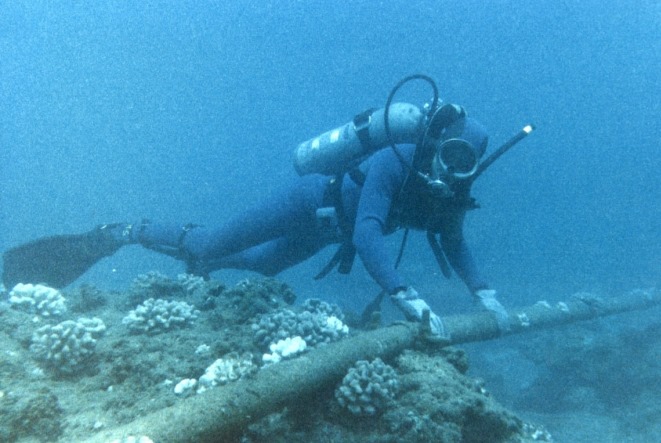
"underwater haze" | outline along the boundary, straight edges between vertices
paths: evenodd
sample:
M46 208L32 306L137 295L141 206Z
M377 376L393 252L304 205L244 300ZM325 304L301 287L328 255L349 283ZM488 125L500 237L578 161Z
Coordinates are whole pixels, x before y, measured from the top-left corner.
M437 80L443 100L460 103L490 129L492 150L527 123L535 123L537 131L495 164L475 186L474 193L483 208L468 215L468 235L478 261L492 284L518 304L547 291L551 296L579 290L619 290L658 284L661 273L661 201L659 139L661 5L656 1L629 2L475 1L309 2L156 2L2 2L0 18L2 181L2 225L0 243L3 249L40 236L84 231L99 223L149 219L218 224L293 175L292 152L298 143L346 122L363 109L382 106L394 83L411 73L426 73ZM141 250L100 266L94 280L117 284L154 263L178 269L170 261ZM433 271L404 260L403 269L416 282ZM326 258L295 271L291 277L309 280ZM399 94L402 100L418 100L428 87L423 83ZM424 290L442 290L447 285L433 274ZM368 281L362 271L349 278Z
M467 214L466 235L479 267L507 307L531 304L540 299L562 300L579 291L616 296L635 288L659 287L661 280L661 80L661 3L657 0L525 1L521 0L259 1L0 1L0 250L47 235L84 232L101 223L147 219L217 225L296 176L291 157L297 144L344 123L366 108L383 106L393 86L405 76L420 72L435 78L443 100L461 104L490 130L489 153L529 123L537 129L498 161L474 184L473 193L482 208ZM332 275L321 281L311 280L335 251L331 249L279 276L304 298L317 297L359 311L379 290L358 262L350 276ZM474 309L467 291L456 278L446 281L421 235L415 235L405 253L400 270L441 315ZM106 289L125 288L136 275L155 270L174 276L184 268L174 260L134 246L105 259L80 279ZM396 98L421 105L432 94L421 81L404 87ZM248 274L222 270L213 277L232 282ZM495 360L484 362L485 372L502 370ZM394 234L391 244L394 260L401 237Z

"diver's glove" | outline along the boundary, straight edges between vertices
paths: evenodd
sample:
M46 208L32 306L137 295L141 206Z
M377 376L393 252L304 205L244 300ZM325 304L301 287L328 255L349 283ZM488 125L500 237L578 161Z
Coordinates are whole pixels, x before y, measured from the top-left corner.
M424 300L420 298L416 290L411 287L399 289L396 293L392 294L391 298L393 302L404 314L409 321L422 321L424 311L429 311L429 318L431 333L436 336L441 337L446 337L445 329L439 316L432 312L430 307Z
M496 297L497 292L493 289L480 289L475 292L475 296L483 308L493 314L497 321L500 332L505 333L510 331L510 326L509 315L505 309Z

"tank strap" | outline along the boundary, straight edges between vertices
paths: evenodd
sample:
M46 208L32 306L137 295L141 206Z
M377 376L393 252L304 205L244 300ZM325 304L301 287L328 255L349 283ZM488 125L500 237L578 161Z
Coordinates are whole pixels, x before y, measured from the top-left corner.
M363 148L363 152L372 152L374 149L373 145L372 145L369 133L369 127L371 123L372 114L376 111L376 108L370 108L356 115L353 119L353 126L357 136Z

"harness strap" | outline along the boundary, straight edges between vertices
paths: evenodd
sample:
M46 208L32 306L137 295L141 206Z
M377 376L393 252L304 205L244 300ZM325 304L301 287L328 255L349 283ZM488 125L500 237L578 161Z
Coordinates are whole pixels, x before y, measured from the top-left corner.
M395 268L398 268L404 253L405 247L406 246L409 232L409 228L405 228L404 233L397 258L396 257Z
M360 170L358 166L355 167L349 170L348 174L351 179L355 183L360 186L364 185L366 179L366 175Z
M351 271L356 252L355 248L349 239L349 241L346 240L341 243L338 249L331 259L313 279L318 280L324 278L336 267L338 268L338 273L347 274Z
M338 224L343 236L351 236L352 228L346 219L344 209L342 202L342 176L336 176L331 178L326 188L323 199L324 206L326 206L335 208L338 219Z
M427 239L430 246L438 264L443 274L446 278L450 278L452 274L450 266L448 263L442 248L439 243L435 233L431 231L427 231Z
M338 224L342 239L339 247L337 251L326 266L314 277L316 281L328 275L333 269L337 267L340 274L349 274L355 259L356 251L352 241L352 226L347 222L342 204L341 191L342 182L341 177L333 177L327 186L324 197L324 205L332 206L335 210L337 214Z

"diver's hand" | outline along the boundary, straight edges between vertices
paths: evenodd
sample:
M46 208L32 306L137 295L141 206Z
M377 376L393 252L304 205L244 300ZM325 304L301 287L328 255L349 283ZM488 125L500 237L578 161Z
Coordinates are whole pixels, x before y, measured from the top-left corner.
M433 335L441 337L446 337L445 329L440 317L435 314L424 300L420 298L416 290L411 287L402 289L391 295L392 302L404 313L408 321L422 321L424 311L429 311L429 316L430 328Z
M496 297L497 293L496 290L490 289L482 289L475 292L475 296L483 308L493 314L497 321L500 332L505 333L510 331L510 326L509 315L505 309Z

